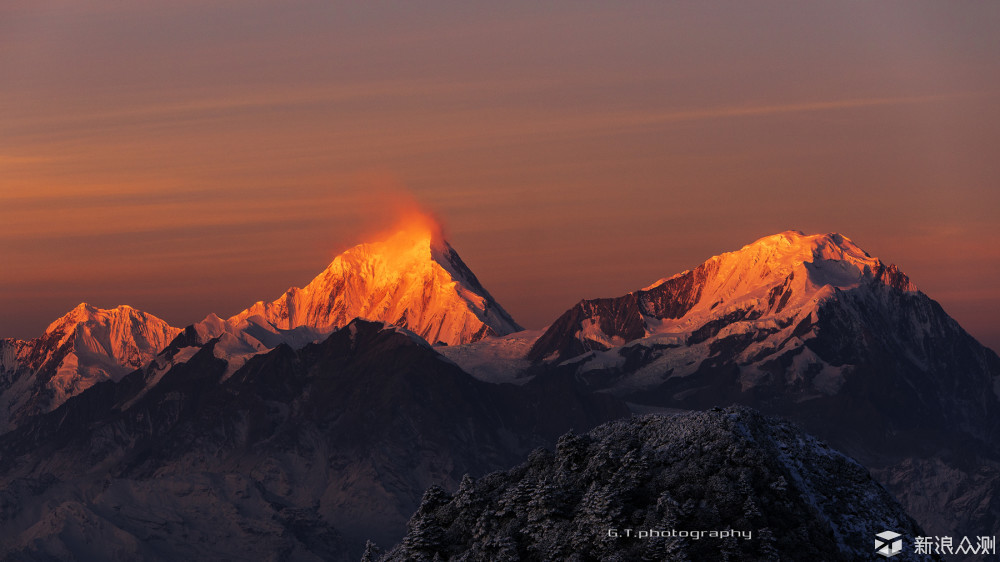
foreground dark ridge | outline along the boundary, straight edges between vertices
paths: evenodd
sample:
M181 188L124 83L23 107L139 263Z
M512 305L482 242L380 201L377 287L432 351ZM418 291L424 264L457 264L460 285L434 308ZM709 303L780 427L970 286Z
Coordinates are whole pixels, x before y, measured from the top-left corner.
M566 434L559 441L555 451L537 450L520 466L476 480L465 478L453 496L436 487L427 490L402 542L380 558L384 561L460 560L471 561L561 560L864 560L874 558L874 535L889 529L902 534L907 548L893 560L929 560L913 553L913 538L924 534L893 498L859 464L789 424L764 417L750 409L740 407L672 416L654 415L607 423L584 435ZM693 539L692 531L705 531Z
M584 393L570 378L551 378L522 386L488 384L473 379L414 334L387 324L356 320L323 341L296 351L284 345L254 358L224 381L226 361L215 356L216 339L206 343L188 361L175 365L153 384L149 371L136 371L121 381L96 384L49 414L36 416L0 440L0 559L95 559L110 560L247 559L356 560L368 536L386 542L398 540L427 485L456 486L464 473L482 474L512 465L534 447L551 443L568 428L587 428L628 413L622 404L610 396Z

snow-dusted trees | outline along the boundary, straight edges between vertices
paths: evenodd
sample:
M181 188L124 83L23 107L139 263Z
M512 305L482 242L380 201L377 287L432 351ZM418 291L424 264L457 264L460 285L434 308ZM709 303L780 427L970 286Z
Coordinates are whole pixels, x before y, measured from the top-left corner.
M438 486L431 486L425 493L416 514L412 517L408 525L408 532L402 544L403 549L412 560L432 560L435 554L444 547L445 530L438 518L437 509L448 502L452 498Z
M555 452L534 451L524 465L474 481L466 477L452 498L438 488L428 490L403 542L384 560L450 560L473 561L514 560L748 560L803 559L848 560L870 554L867 530L839 531L838 527L876 521L894 521L895 528L916 527L892 499L852 462L793 429L741 408L676 416L647 416L606 424L585 435L568 434L559 439ZM844 536L857 537L857 545L845 542Z

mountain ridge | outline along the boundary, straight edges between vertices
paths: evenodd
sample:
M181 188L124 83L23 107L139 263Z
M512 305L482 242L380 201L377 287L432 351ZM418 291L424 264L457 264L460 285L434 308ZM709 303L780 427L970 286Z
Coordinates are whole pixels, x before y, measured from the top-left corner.
M851 289L866 283L881 283L905 291L914 292L918 289L897 267L872 257L846 237L837 233L808 236L799 231L787 231L764 237L735 251L713 256L694 269L661 279L643 289L615 298L584 299L557 319L528 352L527 357L533 361L564 359L593 349L602 350L656 334L693 334L716 318L791 318L810 304L833 297L836 290Z
M213 313L185 329L173 327L153 315L125 305L107 311L82 303L48 325L43 335L32 340L0 340L0 413L0 432L9 430L26 417L48 411L99 381L109 378L117 379L132 371L153 364L148 380L153 385L168 367L190 356L171 352L168 357L156 357L163 349L205 345L210 339L221 338L213 348L217 356L229 363L225 376L231 375L251 357L285 343L297 348L321 339L358 317L387 322L405 328L432 343L453 345L511 333L522 329L491 295L434 226L425 220L410 221L382 240L358 245L340 254L304 288L293 287L273 302L259 301L225 321Z

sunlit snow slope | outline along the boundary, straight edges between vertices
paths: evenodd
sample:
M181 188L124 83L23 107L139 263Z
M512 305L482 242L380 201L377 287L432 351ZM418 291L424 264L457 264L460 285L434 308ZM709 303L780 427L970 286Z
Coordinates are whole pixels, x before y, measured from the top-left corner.
M359 245L336 257L326 269L303 288L294 287L271 303L259 302L228 320L231 326L259 316L278 329L289 330L304 326L325 332L344 326L357 317L390 323L410 330L431 343L459 344L476 341L491 335L504 335L521 330L508 313L495 301L448 243L436 236L431 229L410 228L398 231L381 241Z
M696 268L658 281L647 288L616 298L584 300L562 315L534 345L527 356L534 360L566 359L593 350L606 350L639 339L654 336L665 345L688 345L714 337L764 330L779 333L779 341L787 342L801 322L809 318L820 303L836 296L838 290L850 290L872 282L905 291L917 291L908 278L893 265L887 265L865 252L846 237L839 234L807 235L797 231L788 231L763 238L736 251L714 256ZM750 354L761 350L759 345L747 349Z
M110 379L116 380L147 363L181 331L155 316L124 305L108 310L82 303L50 325L41 337L30 340L0 339L0 411L4 414L0 420L1 430L17 419L55 409L67 399L98 382Z

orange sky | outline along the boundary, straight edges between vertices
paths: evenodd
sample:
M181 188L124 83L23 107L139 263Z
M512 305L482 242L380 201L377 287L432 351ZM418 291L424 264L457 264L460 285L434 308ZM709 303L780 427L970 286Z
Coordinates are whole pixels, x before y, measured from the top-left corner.
M82 300L105 307L128 303L182 326L214 311L224 317L307 281L380 220L364 202L368 192L399 185L445 220L450 241L498 300L525 326L541 327L581 298L622 294L778 231L842 232L873 254L897 264L980 340L1000 349L1000 157L1000 5L993 3L628 3L464 3L196 2L126 3L30 1L0 4L0 336L31 337Z

